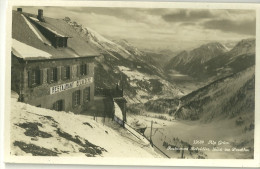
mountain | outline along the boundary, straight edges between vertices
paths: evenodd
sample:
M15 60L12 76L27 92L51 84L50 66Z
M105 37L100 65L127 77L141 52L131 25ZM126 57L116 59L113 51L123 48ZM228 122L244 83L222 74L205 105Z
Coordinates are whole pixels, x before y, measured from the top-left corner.
M167 68L171 68L171 67L175 68L179 68L182 66L186 66L184 67L191 66L194 64L193 62L201 64L227 51L227 49L221 44L217 42L213 42L211 43L205 44L197 48L190 51L183 51L181 52L176 56L170 60L168 66L167 64Z
M157 95L162 96L166 95L170 95L176 97L183 94L180 90L170 83L167 80L162 69L156 65L157 63L150 57L146 55L146 53L142 52L125 40L119 41L113 41L106 38L95 31L89 28L85 28L81 25L76 22L71 21L67 16L64 20L78 32L82 38L90 44L101 53L101 56L95 58L95 80L96 94L100 93L101 89L114 88L120 81L120 87L124 87L124 93L129 103L134 102L145 102L151 99L157 98Z
M255 39L244 39L242 40L235 45L233 49L229 52L232 56L233 58L233 56L237 56L247 54L254 54L255 52Z
M78 22L73 22L69 19L71 18L66 17L64 20L76 30L78 30L77 31L85 41L89 42L95 48L100 52L103 53L108 53L116 58L117 57L113 55L113 52L118 53L125 58L127 58L131 56L131 54L121 46L107 39L99 34L95 31L90 28L83 28L81 24L76 23Z
M199 47L191 51L184 51L180 53L171 60L167 66L166 64L165 70L168 71L172 69L179 71L184 74L186 74L199 79L204 80L210 78L214 80L224 77L233 73L236 73L249 67L255 64L255 39L245 39L237 43L233 48L234 49L229 50L221 44L217 42L206 44Z
M234 46L240 41L222 41L221 44L225 46L228 50L229 51L234 48Z
M198 70L197 74L200 73L204 76L207 77L215 77L215 79L224 77L231 74L239 72L246 69L247 68L252 66L255 65L255 39L244 39L237 43L237 45L231 50L210 60L202 65L200 70Z

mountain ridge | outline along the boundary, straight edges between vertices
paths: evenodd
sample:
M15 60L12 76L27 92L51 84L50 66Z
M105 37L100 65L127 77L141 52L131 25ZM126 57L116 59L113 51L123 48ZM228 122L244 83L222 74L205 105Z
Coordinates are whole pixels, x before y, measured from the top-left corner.
M251 66L254 64L255 44L255 39L243 39L236 44L233 49L229 50L225 47L221 43L215 42L200 46L199 48L194 49L190 51L184 51L180 52L177 56L173 57L169 63L165 67L165 71L168 71L172 69L199 79L202 80L208 78L213 78L214 81L218 78L224 77L230 74L235 73ZM239 67L241 63L243 66L240 69ZM214 46L213 50L208 50ZM240 63L243 61L242 60L246 62Z

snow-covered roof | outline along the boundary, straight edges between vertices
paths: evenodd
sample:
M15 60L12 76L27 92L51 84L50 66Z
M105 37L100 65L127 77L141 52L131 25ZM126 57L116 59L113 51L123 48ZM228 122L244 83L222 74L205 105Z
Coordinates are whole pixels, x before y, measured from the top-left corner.
M26 44L19 41L15 39L12 39L12 50L13 54L20 58L26 59L31 58L48 58L48 59L52 56L51 54L44 51L38 49Z
M21 43L31 47L31 48L36 49L42 52L48 53L50 55L49 59L70 58L89 57L98 56L99 52L96 50L78 34L78 32L64 21L60 19L55 19L44 16L45 22L41 22L37 19L35 15L22 12L13 11L12 24L12 38ZM48 39L48 36L43 33L40 29L39 30L40 26L45 28L54 33L58 37L68 37L67 43L67 47L61 48L57 48L53 47ZM27 59L34 60L39 59L47 58L45 57L33 57L29 56L27 57L23 56L18 56ZM20 52L12 51L15 55ZM14 50L16 49L13 46L12 48Z

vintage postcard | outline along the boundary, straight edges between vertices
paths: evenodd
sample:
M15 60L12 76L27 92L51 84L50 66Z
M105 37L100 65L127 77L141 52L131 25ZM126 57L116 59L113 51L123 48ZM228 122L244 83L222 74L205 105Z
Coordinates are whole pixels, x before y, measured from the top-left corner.
M11 163L87 164L104 165L139 165L162 166L241 166L254 167L259 166L259 104L257 105L259 98L259 30L259 4L233 4L157 2L110 2L52 1L42 2L10 1L7 13L6 93L5 122L5 161Z

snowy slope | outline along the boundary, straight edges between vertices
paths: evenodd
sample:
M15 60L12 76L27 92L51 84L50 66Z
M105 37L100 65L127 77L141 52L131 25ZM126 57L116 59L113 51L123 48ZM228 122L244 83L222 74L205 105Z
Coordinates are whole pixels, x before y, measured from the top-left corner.
M175 113L175 117L182 119L196 120L211 121L217 118L233 118L238 116L243 117L249 121L249 125L252 121L253 122L255 98L255 67L253 66L245 70L230 76L220 79L209 84L181 98L181 101L178 108Z
M113 53L113 52L118 53L124 57L124 58L128 58L131 57L131 54L125 49L121 46L104 37L98 33L94 30L88 27L84 27L76 22L72 22L69 18L68 20L64 19L66 22L79 32L82 37L83 38L94 47L103 53L108 53L116 58L116 57Z
M131 53L132 53L137 56L141 56L144 55L144 52L141 51L137 48L128 42L127 40L123 39L124 40L116 41L114 42L116 43L123 47L128 51Z
M14 94L11 100L12 107L11 112L11 155L58 156L73 156L106 157L159 157L153 150L151 147L143 148L138 144L125 137L122 137L120 133L105 125L94 120L90 117L82 115L77 115L72 113L60 112L35 107L27 104L21 103L16 101L17 98Z

